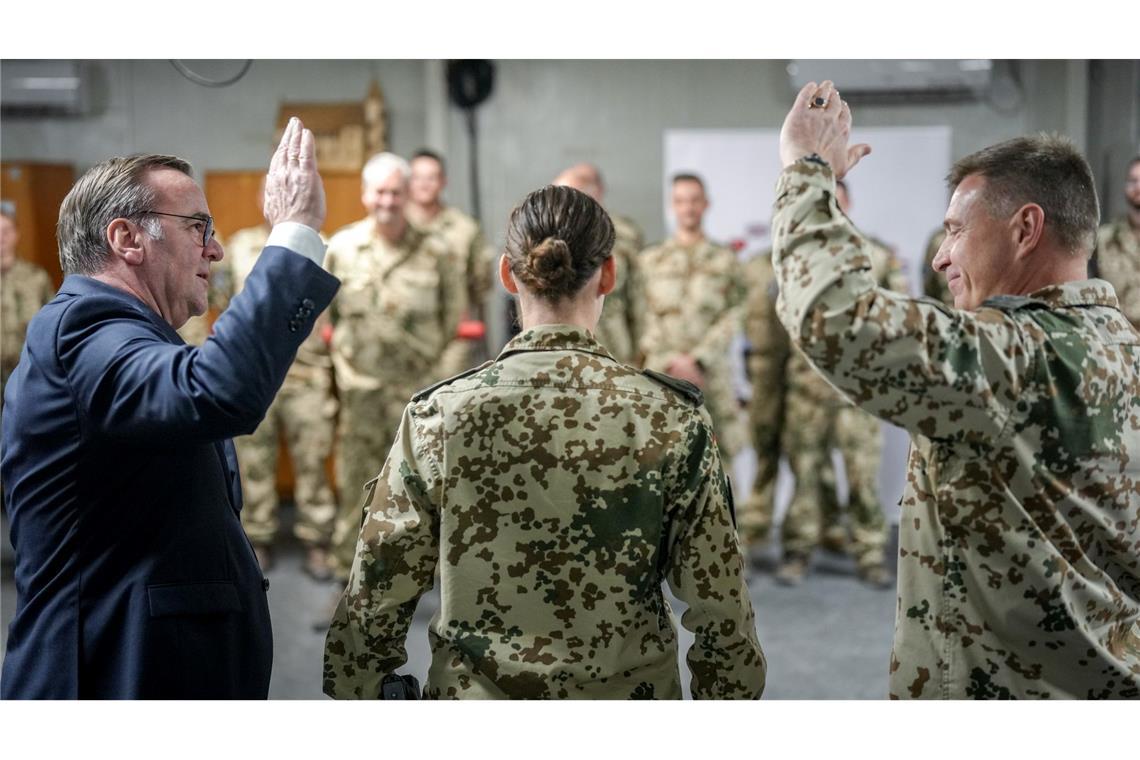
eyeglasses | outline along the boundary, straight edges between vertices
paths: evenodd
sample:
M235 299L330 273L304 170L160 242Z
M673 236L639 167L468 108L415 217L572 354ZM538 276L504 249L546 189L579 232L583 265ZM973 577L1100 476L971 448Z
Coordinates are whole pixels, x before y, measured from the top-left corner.
M205 248L214 235L214 221L211 215L199 215L191 216L174 214L165 212L151 211L145 211L146 214L160 215L193 220L203 224L202 238L201 245Z

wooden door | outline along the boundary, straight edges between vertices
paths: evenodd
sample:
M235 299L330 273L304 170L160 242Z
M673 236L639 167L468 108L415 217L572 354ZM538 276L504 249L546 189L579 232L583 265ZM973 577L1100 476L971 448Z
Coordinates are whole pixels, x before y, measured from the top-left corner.
M204 181L206 198L220 235L224 238L241 229L262 224L263 218L258 198L264 170L207 171ZM326 238L344 226L363 218L365 213L361 203L361 180L359 172L353 171L321 171L325 189L327 213L326 222L322 231Z
M31 162L3 162L0 166L0 197L5 205L14 215L20 237L17 254L45 269L50 275L56 287L63 282L56 235L56 227L60 205L76 180L74 166Z

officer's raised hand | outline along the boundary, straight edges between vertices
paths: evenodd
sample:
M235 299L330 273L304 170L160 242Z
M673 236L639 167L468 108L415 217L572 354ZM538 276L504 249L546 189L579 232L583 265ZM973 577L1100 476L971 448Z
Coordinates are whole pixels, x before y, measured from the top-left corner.
M297 222L318 231L323 227L326 214L326 204L323 184L317 169L313 132L305 128L298 118L292 117L272 158L265 184L263 211L266 220L271 227L282 222Z
M833 82L826 80L821 84L810 82L801 89L783 124L780 135L780 157L784 168L805 156L816 154L831 166L836 178L841 178L862 158L871 152L870 146L865 144L848 145L852 120L851 112L846 102L841 100Z

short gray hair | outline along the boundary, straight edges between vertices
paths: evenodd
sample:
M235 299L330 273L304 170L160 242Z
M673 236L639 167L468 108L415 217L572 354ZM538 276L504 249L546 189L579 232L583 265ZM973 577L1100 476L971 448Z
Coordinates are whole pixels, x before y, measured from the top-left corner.
M952 191L969 175L981 175L987 180L983 200L989 215L999 218L1008 217L1026 203L1035 203L1044 210L1047 229L1051 229L1062 246L1075 253L1090 254L1094 246L1099 217L1099 207L1092 170L1085 158L1068 138L1055 134L1042 133L1037 135L1018 137L989 147L965 157L955 163L947 180Z
M77 181L61 204L57 229L61 267L65 274L93 275L102 272L107 266L111 257L106 229L114 219L123 218L138 222L152 238L162 239L162 228L157 219L145 216L155 201L155 191L144 180L149 170L169 168L191 176L191 165L184 160L173 156L156 154L137 154L126 157L114 157L92 167Z
M397 170L400 174L404 183L407 184L411 176L411 168L409 163L401 157L393 153L387 152L382 152L369 159L362 169L362 183L366 185L380 183Z

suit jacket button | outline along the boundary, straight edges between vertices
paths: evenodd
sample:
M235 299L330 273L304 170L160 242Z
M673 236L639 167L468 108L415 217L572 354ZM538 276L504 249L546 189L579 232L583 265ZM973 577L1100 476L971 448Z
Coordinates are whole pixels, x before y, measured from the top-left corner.
M270 582L268 578L263 577L262 581L262 585L263 591L268 591L270 586Z

